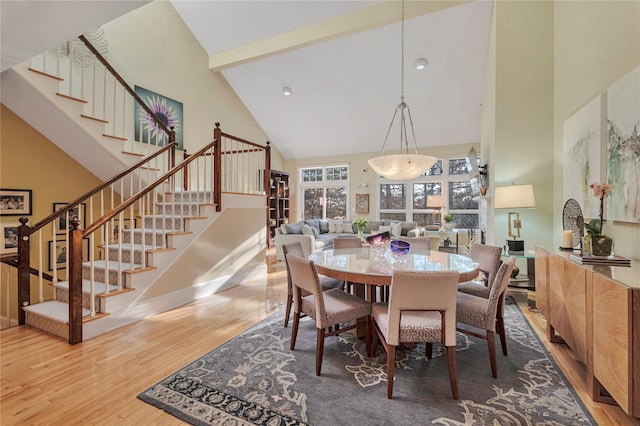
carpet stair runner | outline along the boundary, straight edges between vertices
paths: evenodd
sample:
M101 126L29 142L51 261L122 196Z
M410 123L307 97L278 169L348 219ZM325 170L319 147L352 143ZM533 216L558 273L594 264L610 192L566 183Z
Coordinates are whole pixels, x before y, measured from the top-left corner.
M103 246L99 247L101 260L94 260L93 265L95 308L97 318L108 315L107 302L110 297L117 297L120 293L117 286L119 273L124 291L135 291L134 284L126 279L126 271L155 268L149 261L148 251L168 247L167 235L174 233L186 233L185 219L199 216L200 204L206 203L206 196L200 192L179 192L172 194L167 194L169 201L174 198L179 204L161 203L156 204L156 215L138 217L134 228L121 230L121 241L113 240ZM34 327L68 340L69 305L69 281L59 281L52 284L54 288L54 299L24 307L27 324ZM82 286L83 318L89 318L91 302L91 262L83 262L83 279ZM105 296L107 285L110 294ZM122 261L118 267L118 255ZM140 226L144 223L144 229Z

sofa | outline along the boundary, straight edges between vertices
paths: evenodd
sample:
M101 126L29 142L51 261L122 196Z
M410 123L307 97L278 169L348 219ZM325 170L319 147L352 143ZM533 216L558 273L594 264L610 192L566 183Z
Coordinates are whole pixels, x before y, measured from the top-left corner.
M282 246L294 242L301 242L305 256L309 256L313 252L333 247L333 239L337 236L357 235L357 228L353 225L351 220L341 219L306 219L294 223L281 225L276 231L275 240L276 256L279 261L284 261ZM417 222L403 222L388 220L380 220L378 221L369 221L369 225L364 230L364 237L380 232L389 231L393 238L417 236Z

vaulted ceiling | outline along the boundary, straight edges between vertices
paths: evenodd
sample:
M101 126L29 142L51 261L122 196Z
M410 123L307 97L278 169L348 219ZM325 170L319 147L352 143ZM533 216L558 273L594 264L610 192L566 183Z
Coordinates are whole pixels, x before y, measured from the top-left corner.
M222 1L172 0L173 6L209 55L211 70L222 74L268 136L286 159L380 151L401 92L401 4L398 0L376 1ZM404 95L412 114L417 142L421 153L427 153L431 146L478 142L480 138L480 115L493 2L484 0L468 1L424 1L406 1L405 8ZM50 47L47 43L71 38L149 2L144 0L123 2L105 1L79 2L45 1L2 2L2 71ZM82 23L83 28L67 25L52 30L51 20L65 7L71 15L65 22ZM399 149L398 131L395 127L385 149ZM428 66L420 72L412 66L418 57L428 59ZM282 89L289 86L293 94L284 97Z

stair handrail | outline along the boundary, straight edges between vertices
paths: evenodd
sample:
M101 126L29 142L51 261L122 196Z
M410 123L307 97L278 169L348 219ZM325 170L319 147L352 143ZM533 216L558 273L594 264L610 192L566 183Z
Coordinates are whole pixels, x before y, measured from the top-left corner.
M218 141L214 140L198 151L194 154L190 154L188 158L183 161L179 164L174 166L168 171L154 181L148 184L145 188L130 196L118 206L114 208L95 221L90 225L83 229L83 237L88 236L135 202L154 189L165 182L171 177L184 168L190 163L206 153L210 149L214 146L214 152L217 145Z
M153 119L168 135L172 135L173 129L169 129L165 123L157 116L135 92L120 75L110 64L89 41L84 35L80 35L79 38L85 45L96 57L102 64L116 79L134 99Z
M103 190L115 182L129 174L151 160L152 160L170 150L171 162L170 167L174 167L175 163L175 148L177 145L175 141L175 133L173 130L170 137L170 142L164 147L156 152L148 156L94 188L83 194L65 206L59 209L30 227L29 233L33 233L47 225L67 212L71 208Z

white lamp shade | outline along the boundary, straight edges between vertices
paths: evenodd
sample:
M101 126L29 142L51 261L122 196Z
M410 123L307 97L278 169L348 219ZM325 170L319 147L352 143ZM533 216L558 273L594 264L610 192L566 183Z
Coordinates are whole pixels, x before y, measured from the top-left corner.
M440 208L445 207L445 197L442 195L430 195L428 196L427 197L427 208Z
M512 185L514 186L497 187L495 190L495 194L494 209L514 209L535 208L535 199L532 185Z
M413 154L398 154L396 155L389 155L379 156L368 160L369 165L373 168L376 173L385 178L393 180L403 180L416 178L430 169L434 165L437 160L435 157L425 155Z

